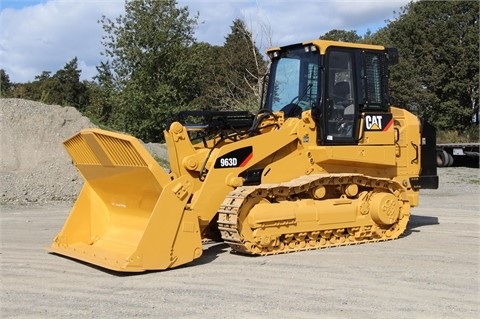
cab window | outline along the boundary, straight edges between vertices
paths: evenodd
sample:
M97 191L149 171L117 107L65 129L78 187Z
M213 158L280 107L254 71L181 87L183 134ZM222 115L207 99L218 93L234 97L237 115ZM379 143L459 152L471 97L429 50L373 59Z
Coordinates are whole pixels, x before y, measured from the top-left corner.
M319 54L315 51L308 50L303 46L294 46L278 52L277 56L273 59L272 64L269 82L269 86L266 97L265 108L275 111L280 111L284 112L286 117L293 116L300 116L301 112L305 111L310 109L318 103L318 88L319 82L318 75Z
M361 77L363 80L361 83L361 100L363 100L362 107L363 110L379 111L387 111L389 102L387 86L388 72L386 68L386 62L384 61L385 57L385 53L371 52L365 51L363 54L363 64L361 68Z
M348 143L354 141L355 124L354 120L356 111L355 104L356 99L355 94L354 56L352 52L333 49L327 53L326 70L326 115L325 136L326 142Z

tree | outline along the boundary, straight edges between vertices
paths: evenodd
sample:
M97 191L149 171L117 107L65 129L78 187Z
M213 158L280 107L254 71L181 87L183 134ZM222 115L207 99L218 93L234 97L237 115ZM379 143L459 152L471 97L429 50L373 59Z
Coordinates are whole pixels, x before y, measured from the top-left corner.
M412 107L439 129L453 129L462 132L472 125L472 117L479 104L479 31L479 3L475 1L445 1L439 2L419 1L410 3L403 8L398 18L388 24L388 31L389 45L398 47L400 56L400 64L392 69L391 76L391 95L397 104Z
M339 41L346 42L352 42L354 43L361 42L362 38L363 37L359 36L355 30L348 31L344 30L333 29L318 38L325 40Z
M78 110L83 111L88 103L88 98L85 84L80 81L81 70L78 67L78 59L76 57L65 64L64 68L57 71L52 77L49 88L51 93L48 102L62 105L75 106Z
M100 65L96 67L98 74L94 77L94 81L88 82L87 86L89 93L89 104L85 110L85 114L93 120L101 124L108 124L112 110L113 101L112 100L114 83L113 78L109 64L102 61Z
M218 61L216 67L216 89L212 92L215 96L221 109L258 109L262 86L261 82L266 70L267 65L255 44L252 34L241 19L235 19L231 28L231 32L225 39L224 46L219 49Z
M374 33L370 32L372 31L367 31L363 38L362 43L377 45L391 46L390 42L388 28L384 27L379 29Z
M188 104L188 108L194 110L215 110L221 104L218 99L222 97L217 94L218 90L217 72L218 74L218 57L222 47L214 46L204 42L194 44L190 49L189 47L189 58L186 62L187 69L195 70L202 76L193 76L191 79L191 90L190 101Z
M177 7L177 2L173 0L134 0L125 2L125 15L121 15L114 22L104 16L101 21L106 35L102 42L105 47L104 54L108 60L108 68L100 69L100 76L104 76L110 71L112 78L112 86L110 92L113 110L108 121L118 129L126 131L146 141L163 141L163 130L173 113L185 107L191 96L191 88L192 78L200 76L195 70L186 67L188 59L189 49L195 41L193 36L197 18L189 16L188 7Z
M89 102L89 94L88 89L85 83L80 81L81 70L78 68L76 57L65 64L64 68L59 70L52 76L50 71L44 71L39 75L35 76L35 81L32 82L15 84L12 93L13 97L33 100L48 104L56 104L66 106L71 106L76 107L79 111L83 111Z
M6 73L4 69L0 69L0 96L5 97L10 97L11 95L12 84L10 81L9 75Z
M17 83L13 85L12 93L12 97L26 99L30 100L39 101L43 103L52 103L49 99L50 93L50 89L52 80L50 71L44 71L39 75L35 76L35 81L31 82L23 83Z
M213 46L207 43L198 43L191 47L190 59L187 63L199 71L202 75L193 87L196 88L195 95L189 105L192 109L215 110L244 110L257 111L259 106L263 78L267 65L255 44L252 33L247 28L242 20L236 19L231 27L232 32L226 36L224 46Z

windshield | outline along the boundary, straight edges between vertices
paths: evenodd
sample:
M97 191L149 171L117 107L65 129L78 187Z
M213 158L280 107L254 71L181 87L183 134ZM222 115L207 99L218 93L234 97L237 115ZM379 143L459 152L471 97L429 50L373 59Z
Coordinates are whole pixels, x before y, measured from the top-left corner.
M318 80L318 72L319 54L315 51L306 51L304 46L298 46L292 49L288 49L279 52L279 57L272 60L268 89L266 97L266 108L275 111L282 111L286 107L300 107L302 111L309 109L318 102L318 89L319 85Z

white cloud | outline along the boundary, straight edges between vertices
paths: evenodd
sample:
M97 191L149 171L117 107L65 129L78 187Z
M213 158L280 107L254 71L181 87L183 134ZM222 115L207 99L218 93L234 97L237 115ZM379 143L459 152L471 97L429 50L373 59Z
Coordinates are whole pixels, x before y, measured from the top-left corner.
M31 1L27 1L24 8L12 9L7 7L9 2L4 3L0 16L0 67L6 70L12 82L24 82L31 81L43 71L55 72L76 56L84 79L91 79L96 73L95 67L103 58L99 55L104 49L100 43L103 31L98 21L103 14L113 19L122 14L124 7L124 0L44 0L41 4L30 5ZM198 41L202 41L221 46L230 31L230 27L234 19L241 18L252 28L258 45L262 51L269 45L283 45L316 38L332 29L356 30L362 35L368 28L373 32L385 25L385 20L394 18L393 11L399 11L401 7L407 4L409 0L379 1L305 0L292 1L288 0L235 0L231 1L219 0L177 0L179 6L188 6L191 14L200 13L196 35ZM262 31L266 27L268 32Z
M100 42L103 32L101 26L97 21L101 18L102 14L115 17L123 11L124 0L109 0L107 1L51 1L17 10L7 9L2 10L0 14L0 66L6 70L12 82L22 82L31 81L44 70L54 72L60 69L74 57L78 58L79 67L82 67L82 78L90 78L96 74L95 66L100 60L99 53L104 50Z

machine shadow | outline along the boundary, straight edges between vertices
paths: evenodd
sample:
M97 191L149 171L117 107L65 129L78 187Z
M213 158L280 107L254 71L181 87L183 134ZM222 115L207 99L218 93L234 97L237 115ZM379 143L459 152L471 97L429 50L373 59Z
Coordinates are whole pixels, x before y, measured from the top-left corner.
M425 226L438 225L439 223L438 217L427 216L415 215L411 215L408 223L407 228L402 236L405 237L415 232L420 232L419 228Z
M207 244L203 246L203 252L200 258L196 259L189 263L178 267L181 268L186 268L192 266L202 265L207 264L215 260L220 254L227 253L230 249L229 245L223 242L215 242L213 243Z
M121 272L112 270L95 265L81 260L64 255L55 253L56 252L49 252L50 255L54 255L54 256L63 258L74 262L85 266L102 272L108 274L120 277L124 277L144 274L147 272Z
M149 270L141 272L123 272L107 269L84 261L59 254L52 252L48 253L52 255L70 260L76 263L81 264L85 266L102 272L111 275L119 277L139 276L146 275L152 273L157 273L169 271L173 270L178 269L207 264L211 262L217 258L219 254L228 253L229 245L223 242L215 242L204 245L204 249L201 257L190 262L184 265L173 268L162 270Z

